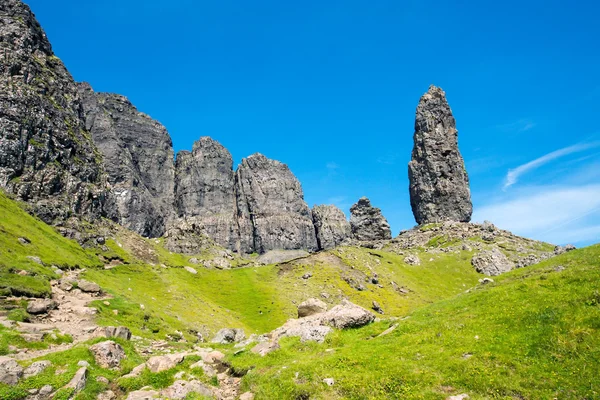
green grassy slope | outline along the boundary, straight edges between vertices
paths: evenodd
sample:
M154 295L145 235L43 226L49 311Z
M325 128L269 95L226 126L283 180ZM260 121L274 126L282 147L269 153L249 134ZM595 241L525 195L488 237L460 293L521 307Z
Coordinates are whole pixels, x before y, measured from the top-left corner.
M496 282L417 310L408 318L396 322L384 321L359 329L337 332L329 337L324 344L303 344L295 340L283 340L281 350L262 358L246 352L229 358L232 364L238 371L252 370L244 378L244 387L255 392L258 399L284 398L349 399L443 399L451 394L468 393L471 399L600 399L600 382L597 378L600 371L600 244L560 256L535 266L517 270L496 278ZM376 337L395 322L399 324L396 330L386 336ZM330 388L321 381L332 376L337 382Z
M0 192L0 294L24 295L41 297L50 295L49 280L57 277L51 266L71 268L99 266L100 262L95 255L85 251L74 241L66 239L49 226L26 212L16 203ZM28 258L28 256L35 256L41 259L43 266ZM19 275L18 271L26 271L28 275ZM26 239L25 245L18 238Z

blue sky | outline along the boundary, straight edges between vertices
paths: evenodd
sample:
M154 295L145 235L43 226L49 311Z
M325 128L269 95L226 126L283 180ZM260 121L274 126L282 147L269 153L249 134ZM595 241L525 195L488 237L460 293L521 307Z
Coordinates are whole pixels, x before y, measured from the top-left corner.
M600 107L600 26L597 22L600 6L597 2L531 1L324 1L284 2L280 1L106 0L102 1L26 0L46 30L55 50L77 80L90 82L96 90L124 94L142 111L163 123L169 130L176 150L189 149L199 136L211 136L230 149L236 163L256 151L287 163L302 183L308 204L335 203L346 212L360 196L368 196L389 220L395 234L414 225L408 197L407 165L412 147L414 114L419 98L432 83L444 88L457 121L460 147L470 175L476 222L488 219L500 227L541 240L582 245L600 241L600 128L597 123Z

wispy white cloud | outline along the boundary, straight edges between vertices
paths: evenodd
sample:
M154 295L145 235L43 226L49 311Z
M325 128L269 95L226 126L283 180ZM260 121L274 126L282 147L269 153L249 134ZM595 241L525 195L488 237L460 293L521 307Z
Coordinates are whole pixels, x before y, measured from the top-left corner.
M577 187L554 186L531 188L521 191L510 198L500 199L487 205L475 209L473 220L477 221L490 220L501 228L506 229L520 235L559 244L570 242L580 243L594 241L600 241L600 235L595 235L600 224L600 184L589 184Z
M497 130L508 133L518 133L525 132L534 128L537 124L533 120L526 118L515 121L503 124L497 125L495 127Z
M511 186L518 182L519 178L524 174L530 171L540 167L550 162L570 154L576 153L600 146L600 141L594 141L596 142L582 143L570 146L554 151L536 159L508 171L504 183L503 190L507 189Z

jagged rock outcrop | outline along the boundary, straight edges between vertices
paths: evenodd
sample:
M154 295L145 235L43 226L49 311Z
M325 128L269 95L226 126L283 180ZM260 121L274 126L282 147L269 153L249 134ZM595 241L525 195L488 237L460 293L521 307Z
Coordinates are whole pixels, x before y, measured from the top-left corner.
M350 224L346 218L345 214L340 209L333 205L315 205L312 210L312 215L316 233L317 243L320 250L324 250L331 249L342 244L350 238L352 233Z
M55 56L46 35L27 5L18 0L2 0L0 7L0 187L31 204L33 212L47 223L61 223L75 214L91 220L102 215L111 216L105 208L107 201L107 194L101 158L83 124L81 103L75 82L59 58Z
M392 239L391 230L389 224L381 212L379 208L372 207L369 199L363 196L357 203L352 206L350 210L351 214L350 223L353 237L357 240L364 241L387 240Z
M171 138L164 126L137 110L126 97L117 94L95 93L89 84L83 83L78 86L83 102L86 128L90 131L94 142L102 154L104 164L116 203L119 223L124 226L146 237L157 237L164 234L167 222L172 212L174 196L174 155Z
M463 159L458 149L458 145L456 124L443 90L432 85L427 92L421 97L416 113L413 151L411 160L408 165L410 198L411 205L416 222L420 224L448 221L469 222L472 214L472 204L470 195L469 182Z
M300 183L284 163L266 158L263 154L255 154L243 160L236 174L236 189L238 205L238 223L240 228L241 246L242 250L248 252L249 248L261 253L274 249L281 249L285 250L302 249L315 252L318 248L311 212L304 200L303 193ZM253 243L249 242L248 238L253 238ZM253 234L249 235L250 230Z
M219 143L209 137L203 137L194 144L192 152L182 151L178 153L176 162L175 185L175 202L176 214L179 219L183 219L193 232L206 235L222 246L232 250L238 250L240 237L237 219L237 210L235 188L235 182L232 157L228 150ZM181 221L175 221L175 224L181 225Z

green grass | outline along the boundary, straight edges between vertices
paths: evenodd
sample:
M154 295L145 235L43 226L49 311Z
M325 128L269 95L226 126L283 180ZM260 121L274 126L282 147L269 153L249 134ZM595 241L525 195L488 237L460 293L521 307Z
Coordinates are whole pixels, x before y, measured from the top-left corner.
M90 267L100 265L99 259L83 249L74 241L65 238L40 220L30 215L17 204L0 191L0 294L23 295L37 297L46 297L50 295L50 280L58 277L50 266L56 266L64 268ZM35 256L40 257L43 266L26 257ZM22 244L18 238L26 238L30 243ZM16 274L23 269L29 274L24 276Z
M282 341L282 349L263 358L245 352L237 356L230 356L230 362L237 371L252 371L244 377L243 386L257 394L257 399L309 397L327 399L445 399L449 394L468 393L471 399L591 399L600 397L600 382L597 378L600 364L600 244L560 256L533 267L523 268L495 278L496 282L417 310L407 319L399 321L399 327L389 335L376 337L393 323L384 321L359 329L335 332L322 345L289 340ZM321 380L332 376L337 382L333 387L327 387ZM566 266L565 271L555 271L557 265Z
M9 354L9 346L15 346L21 349L28 349L35 350L46 349L51 345L55 345L72 342L72 338L68 335L63 335L58 332L51 334L45 335L41 342L27 342L17 331L0 326L0 355L5 355Z

